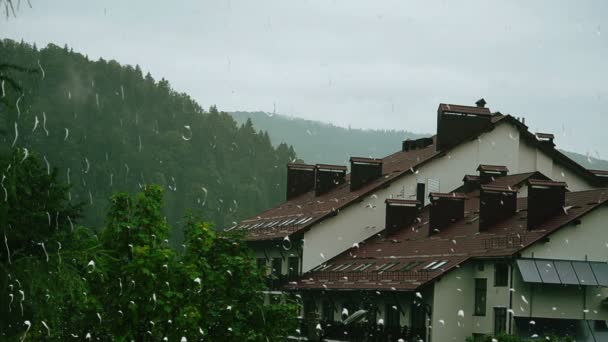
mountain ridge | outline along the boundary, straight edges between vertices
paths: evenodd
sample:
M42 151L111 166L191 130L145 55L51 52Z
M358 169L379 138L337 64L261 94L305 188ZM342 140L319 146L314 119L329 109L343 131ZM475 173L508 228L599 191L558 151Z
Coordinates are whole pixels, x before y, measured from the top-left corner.
M267 132L273 144L284 143L292 145L297 152L299 158L310 163L323 163L348 165L350 156L373 157L383 157L393 153L398 150L403 140L430 136L433 134L424 134L401 130L356 129L341 127L330 123L283 115L258 111L252 112L240 111L230 113L237 123L244 123L250 118L255 128ZM608 170L608 161L579 153L558 149L563 153L581 165L589 169Z

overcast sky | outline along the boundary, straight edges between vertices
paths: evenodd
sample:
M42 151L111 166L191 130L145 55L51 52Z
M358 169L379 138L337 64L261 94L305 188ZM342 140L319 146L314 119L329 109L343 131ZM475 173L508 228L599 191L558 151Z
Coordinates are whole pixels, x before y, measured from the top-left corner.
M156 78L166 77L176 90L190 93L204 108L216 103L222 111L265 111L363 128L390 128L433 133L436 125L436 110L439 103L473 104L480 96L486 99L491 110L525 117L532 131L554 132L559 147L608 159L608 144L605 138L608 122L608 1L473 1L293 0L221 0L216 1L190 0L171 1L145 0L31 0L33 9L22 5L16 19L0 19L0 36L34 42L41 46L50 42L60 45L66 44L92 58L115 59L123 64L138 64Z

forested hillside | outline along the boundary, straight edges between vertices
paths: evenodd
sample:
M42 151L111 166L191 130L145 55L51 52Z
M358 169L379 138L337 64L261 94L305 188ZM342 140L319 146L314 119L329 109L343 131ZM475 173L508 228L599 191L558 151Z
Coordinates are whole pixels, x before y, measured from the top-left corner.
M0 43L0 61L35 70L31 72L8 69L4 72L19 84L2 83L2 94L5 104L0 104L0 146L20 147L40 154L50 172L57 167L60 181L71 184L70 198L73 203L84 202L85 217L81 222L89 226L101 226L110 195L117 191L140 192L144 184L155 183L166 189L166 214L170 223L175 224L188 209L198 212L218 227L229 226L234 221L254 214L282 200L285 180L285 164L295 158L294 150L284 143L273 147L267 133L256 131L249 121L238 126L231 116L212 107L208 112L187 95L173 90L167 80L156 81L150 74L143 75L139 66L122 66L115 61L91 60L81 54L53 45L38 50L35 46L3 39ZM14 86L21 87L24 92L21 96Z
M420 137L432 135L430 134L418 134L403 130L368 130L344 128L320 122L261 112L236 112L231 113L237 122L243 123L251 119L256 129L267 130L274 145L284 143L292 144L298 152L298 156L307 162L314 163L329 163L348 164L349 156L382 157L391 154L399 149L402 141L408 138L414 139ZM603 169L608 170L608 161L596 158L591 155L565 151L561 151L580 164L591 169Z

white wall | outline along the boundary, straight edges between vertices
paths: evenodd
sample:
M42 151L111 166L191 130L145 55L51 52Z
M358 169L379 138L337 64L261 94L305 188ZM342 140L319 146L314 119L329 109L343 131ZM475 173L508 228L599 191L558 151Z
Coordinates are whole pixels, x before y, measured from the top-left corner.
M400 198L403 192L406 199L415 199L417 179L440 179L440 191L449 192L462 185L462 179L465 174L477 174L476 170L479 164L494 164L507 166L511 174L536 171L539 166L542 172L551 177L553 169L559 169L560 179L569 182L569 190L581 190L591 188L588 184L573 173L567 172L562 173L561 168L554 168L550 158L525 143L520 144L519 133L516 128L506 122L498 125L491 131L481 135L478 139L464 143L443 156L432 161L418 169L416 174L408 174L393 182L388 188L379 190L373 194L364 198L362 202L350 206L340 211L338 215L321 222L305 233L304 240L303 271L305 272L326 261L358 243L383 230L385 221L385 198Z

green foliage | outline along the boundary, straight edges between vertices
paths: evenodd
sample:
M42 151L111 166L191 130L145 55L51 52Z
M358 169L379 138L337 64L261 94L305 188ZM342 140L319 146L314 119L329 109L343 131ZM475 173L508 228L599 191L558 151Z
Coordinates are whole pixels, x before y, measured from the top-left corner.
M82 339L126 341L159 341L166 337L173 342L185 337L189 340L230 341L279 341L289 332L294 332L297 324L296 304L288 299L282 304L264 305L264 279L258 272L252 253L242 241L241 236L228 232L217 232L194 216L188 216L185 226L186 237L181 253L169 246L168 239L171 229L162 213L163 191L159 186L144 186L142 192L136 194L118 193L111 197L105 226L97 237L90 229L73 225L79 214L79 207L71 205L67 199L69 188L57 181L55 172L50 172L34 153L25 158L23 149L16 149L8 155L0 154L0 169L4 173L1 189L7 188L6 197L0 197L2 239L7 237L0 250L0 340L16 340L27 335L28 339L62 341L77 338Z
M167 190L163 212L172 226L177 226L186 208L205 214L205 218L219 228L229 227L233 222L253 215L283 200L286 177L284 165L296 157L293 149L284 144L274 148L265 132L256 132L250 124L237 125L231 116L212 107L206 112L188 95L176 92L166 80L155 81L150 74L144 75L139 66L122 66L114 61L91 61L85 56L54 45L38 50L30 45L3 39L0 43L0 62L7 65L19 65L23 69L7 68L2 70L2 76L15 81L14 86L6 84L6 103L0 103L0 146L15 146L37 151L53 167L57 167L60 180L73 186L68 195L72 201L85 203L82 223L91 227L102 227L103 213L108 206L107 199L116 191L136 193L149 183L159 184ZM183 236L171 235L177 246ZM37 73L23 72L34 69Z

